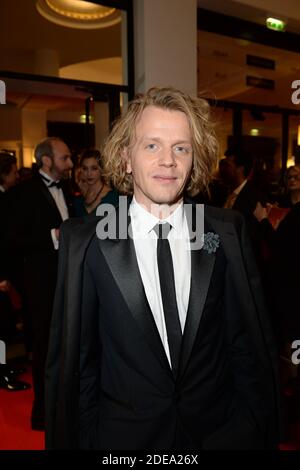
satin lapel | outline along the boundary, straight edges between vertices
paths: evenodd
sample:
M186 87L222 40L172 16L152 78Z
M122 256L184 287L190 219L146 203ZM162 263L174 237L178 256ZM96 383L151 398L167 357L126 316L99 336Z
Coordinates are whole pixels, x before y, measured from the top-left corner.
M98 245L105 258L107 263L131 314L143 332L146 340L149 346L163 367L167 369L172 377L171 369L158 331L149 305L147 300L138 266L133 240L129 236L125 239L118 239L112 240L108 239L102 240L98 239ZM116 212L118 219L118 209ZM128 225L130 220L128 217Z
M61 220L62 221L60 212L59 211L55 201L50 192L42 180L41 177L37 177L37 183L44 196L45 197L52 208L57 214Z
M189 303L185 327L183 337L179 373L179 378L182 376L187 365L195 340L199 327L200 322L203 312L210 283L216 257L215 253L210 253L202 248L195 250L191 250L191 283ZM197 210L203 211L203 207L201 204L201 209L197 209L193 205L192 232L193 234L197 233L197 236L201 236L201 232L203 232L203 224L200 223L200 231L197 230L195 212ZM204 217L204 233L208 232L210 228L208 221ZM189 229L191 234L191 225L188 220Z

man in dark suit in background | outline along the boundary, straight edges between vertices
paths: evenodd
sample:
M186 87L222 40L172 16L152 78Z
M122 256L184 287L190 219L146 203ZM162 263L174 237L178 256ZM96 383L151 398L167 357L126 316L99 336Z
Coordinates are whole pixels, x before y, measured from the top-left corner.
M222 180L227 184L231 191L228 196L223 207L237 210L243 214L246 218L252 216L258 201L262 201L261 194L261 188L259 188L254 184L249 179L253 166L253 157L243 145L235 145L229 148L224 152L225 159L222 160L221 171Z
M0 217L1 221L0 242L0 250L1 258L0 256L1 270L3 272L8 268L7 263L7 252L5 246L5 241L4 237L5 229L7 222L7 217L9 209L9 199L8 194L10 194L11 190L17 183L19 178L17 168L17 160L15 156L5 151L1 151L0 154Z
M19 177L17 167L17 161L15 156L5 151L1 151L0 154L0 197L2 198L5 192L16 185L18 181Z
M24 287L27 305L33 328L33 374L34 396L31 419L32 428L36 430L44 430L44 374L53 302L57 273L57 252L59 241L59 230L61 223L69 217L70 199L68 192L68 176L73 165L71 159L70 150L62 140L57 138L48 138L38 144L35 150L35 158L39 171L35 176L16 187L12 199L7 235L8 242L11 250L16 250L23 258Z
M120 202L119 208L99 208L111 211L111 215L67 222L61 231L60 262L46 372L46 435L48 448L119 449L242 449L275 448L277 441L276 378L276 358L266 315L261 286L242 218L238 213L191 203L184 196L184 192L192 196L207 186L217 162L217 143L209 117L209 106L204 100L192 97L172 88L154 88L133 100L126 112L115 125L103 149L104 167L114 186L121 192L134 197Z
M0 241L0 340L7 342L14 336L16 329L16 321L10 297L10 293L13 287L10 281L12 280L11 264L13 260L8 255L5 240L5 231L7 223L7 215L9 211L9 195L10 191L18 182L17 160L15 156L6 151L0 151L0 218L1 222ZM31 386L25 382L16 379L18 370L4 364L0 364L0 386L9 391L20 391L28 389Z
M258 202L265 205L267 200L267 193L266 188L261 185L257 180L252 178L254 159L244 144L235 144L227 149L224 153L225 157L222 161L221 170L222 180L227 184L231 191L228 196L224 204L223 208L233 209L241 213L245 218L248 231L259 268L263 272L263 257L262 252L263 248L263 244L261 232L259 225L253 213L256 207Z

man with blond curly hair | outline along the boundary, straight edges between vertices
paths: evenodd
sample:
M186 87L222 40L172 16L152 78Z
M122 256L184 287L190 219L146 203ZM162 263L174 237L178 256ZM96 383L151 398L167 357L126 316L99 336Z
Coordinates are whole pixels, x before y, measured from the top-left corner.
M47 387L47 448L118 449L133 450L244 449L275 448L277 439L276 389L276 361L259 279L241 216L231 211L193 204L189 197L207 188L217 161L217 144L207 102L170 87L150 89L146 94L137 96L115 124L102 150L104 170L107 179L122 195L118 209L100 206L97 217L65 223L60 235L60 262L46 377Z

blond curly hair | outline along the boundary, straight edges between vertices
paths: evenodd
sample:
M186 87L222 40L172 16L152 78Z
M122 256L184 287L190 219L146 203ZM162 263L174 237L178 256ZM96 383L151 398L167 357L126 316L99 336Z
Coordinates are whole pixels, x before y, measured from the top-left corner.
M133 182L132 175L126 172L126 161L123 155L125 149L129 149L134 144L136 124L146 106L155 106L164 109L183 112L187 116L192 136L193 158L193 165L190 178L185 189L188 195L193 196L200 192L207 190L218 161L218 144L214 130L214 125L210 116L210 107L206 100L199 98L194 98L172 87L152 87L144 94L139 94L129 103L127 111L117 119L110 134L104 143L102 151L103 173L104 178L111 183L120 193L129 195L133 193Z

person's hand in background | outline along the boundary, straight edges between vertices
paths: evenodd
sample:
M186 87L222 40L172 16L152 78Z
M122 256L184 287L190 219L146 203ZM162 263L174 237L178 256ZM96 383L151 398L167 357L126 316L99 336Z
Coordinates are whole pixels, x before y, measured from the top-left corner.
M267 203L266 206L264 206L258 201L255 209L253 213L253 214L258 221L259 222L261 222L263 219L268 218L269 213L272 208L272 204Z

